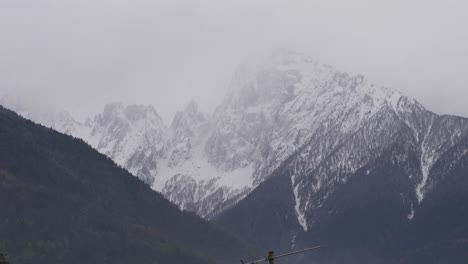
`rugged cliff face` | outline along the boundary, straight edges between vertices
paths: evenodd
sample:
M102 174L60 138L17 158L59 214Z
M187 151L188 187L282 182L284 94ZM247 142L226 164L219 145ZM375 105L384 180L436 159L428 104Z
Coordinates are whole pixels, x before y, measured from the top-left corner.
M88 122L89 131L87 135L83 135L85 140L102 153L110 157L118 164L128 169L132 174L136 175L146 183L151 184L154 182L154 176L158 171L158 167L157 160L166 157L168 150L168 137L167 132L160 117L152 106L139 106L135 105L125 106L120 103L114 103L106 106L103 113L96 116L93 121Z

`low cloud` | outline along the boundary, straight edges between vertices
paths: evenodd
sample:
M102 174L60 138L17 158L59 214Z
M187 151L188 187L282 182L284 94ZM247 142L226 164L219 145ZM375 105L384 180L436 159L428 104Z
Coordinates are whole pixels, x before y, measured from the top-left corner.
M236 66L249 54L275 47L283 47L303 52L344 71L363 74L377 83L397 89L417 99L435 112L468 116L466 105L468 94L468 31L467 1L380 1L376 0L310 1L226 1L208 0L204 1L84 0L5 0L0 2L0 87L24 92L45 102L69 109L76 114L83 116L99 111L105 103L116 100L132 103L153 104L166 121L192 99L197 100L204 111L212 111L223 97Z

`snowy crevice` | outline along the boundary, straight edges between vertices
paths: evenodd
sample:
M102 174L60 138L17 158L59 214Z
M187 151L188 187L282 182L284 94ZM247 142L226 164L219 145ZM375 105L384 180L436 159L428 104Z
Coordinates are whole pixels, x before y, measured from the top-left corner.
M294 173L291 177L291 182L295 199L295 212L297 219L303 230L307 232L308 228L307 221L305 214L305 209L301 211L301 197L299 193L299 187L300 187L298 183L296 183L297 174L296 173L296 169L295 167L294 172ZM304 208L308 207L306 205Z
M407 217L410 221L411 220L414 218L415 214L415 212L413 202L411 202L410 206L410 210L411 210Z
M419 204L423 201L424 197L424 188L426 187L429 177L430 171L432 167L436 160L433 154L433 150L429 146L428 139L432 130L433 122L435 121L431 117L431 121L427 132L425 136L421 145L421 157L420 162L422 177L421 181L416 187L416 193Z

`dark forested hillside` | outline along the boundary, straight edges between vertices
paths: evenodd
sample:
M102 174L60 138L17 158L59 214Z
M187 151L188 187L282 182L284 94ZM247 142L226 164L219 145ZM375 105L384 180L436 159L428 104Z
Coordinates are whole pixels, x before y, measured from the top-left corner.
M229 263L241 256L249 255L249 248L243 242L214 225L207 222L191 213L183 212L128 172L116 166L111 160L90 147L81 140L72 138L23 119L11 111L0 107L0 249L8 254L11 263L171 263L218 263Z

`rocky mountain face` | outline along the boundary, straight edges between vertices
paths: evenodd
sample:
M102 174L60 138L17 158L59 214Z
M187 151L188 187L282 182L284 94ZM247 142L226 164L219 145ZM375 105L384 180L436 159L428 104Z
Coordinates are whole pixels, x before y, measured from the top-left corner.
M70 121L66 127L44 122L39 118L30 116L34 120L81 138L160 192L183 209L192 210L204 217L211 218L239 203L245 196L252 197L261 183L270 181L281 171L290 188L292 216L288 220L293 222L287 241L294 241L295 233L308 232L320 218L320 209L333 198L338 189L348 184L362 168L369 167L366 175L373 175L372 165L397 144L402 144L405 149L394 161L401 165L410 160L415 163L403 169L408 182L407 190L401 194L406 220L416 218L420 207L445 177L435 172L436 165L456 147L460 148L449 163L455 167L465 154L461 145L467 132L467 119L449 116L439 116L427 110L417 102L391 89L375 85L359 75L353 76L318 62L304 55L284 50L276 50L270 53L253 58L238 68L224 100L212 115L201 114L196 103L191 102L186 109L178 113L170 126L165 126L153 108L148 106L127 106L117 103L106 106L103 113L83 124Z
M375 261L382 263L427 263L436 258L438 263L461 263L468 257L464 248L468 246L468 230L466 209L468 180L468 119L452 116L439 116L427 110L414 100L390 89L373 85L360 76L350 76L293 54L286 57L280 56L280 63L256 75L255 81L244 83L245 91L259 91L263 94L260 76L271 74L267 79L282 87L276 91L291 91L292 96L273 96L276 111L265 113L265 120L274 120L265 126L271 132L265 141L260 138L253 142L270 142L266 145L260 145L258 149L269 149L263 157L267 161L257 167L255 177L263 182L238 204L217 216L215 220L262 247L288 250L325 242L329 248L317 256L318 263L369 263ZM268 87L274 92L275 85L268 83ZM243 109L250 110L247 104Z
M139 106L135 105L125 106L120 103L107 104L102 114L97 115L94 120L87 123L90 133L83 138L90 143L90 145L111 158L118 164L128 169L132 174L136 175L145 182L151 185L158 170L157 160L166 157L168 150L168 132L165 128L161 118L152 106Z

